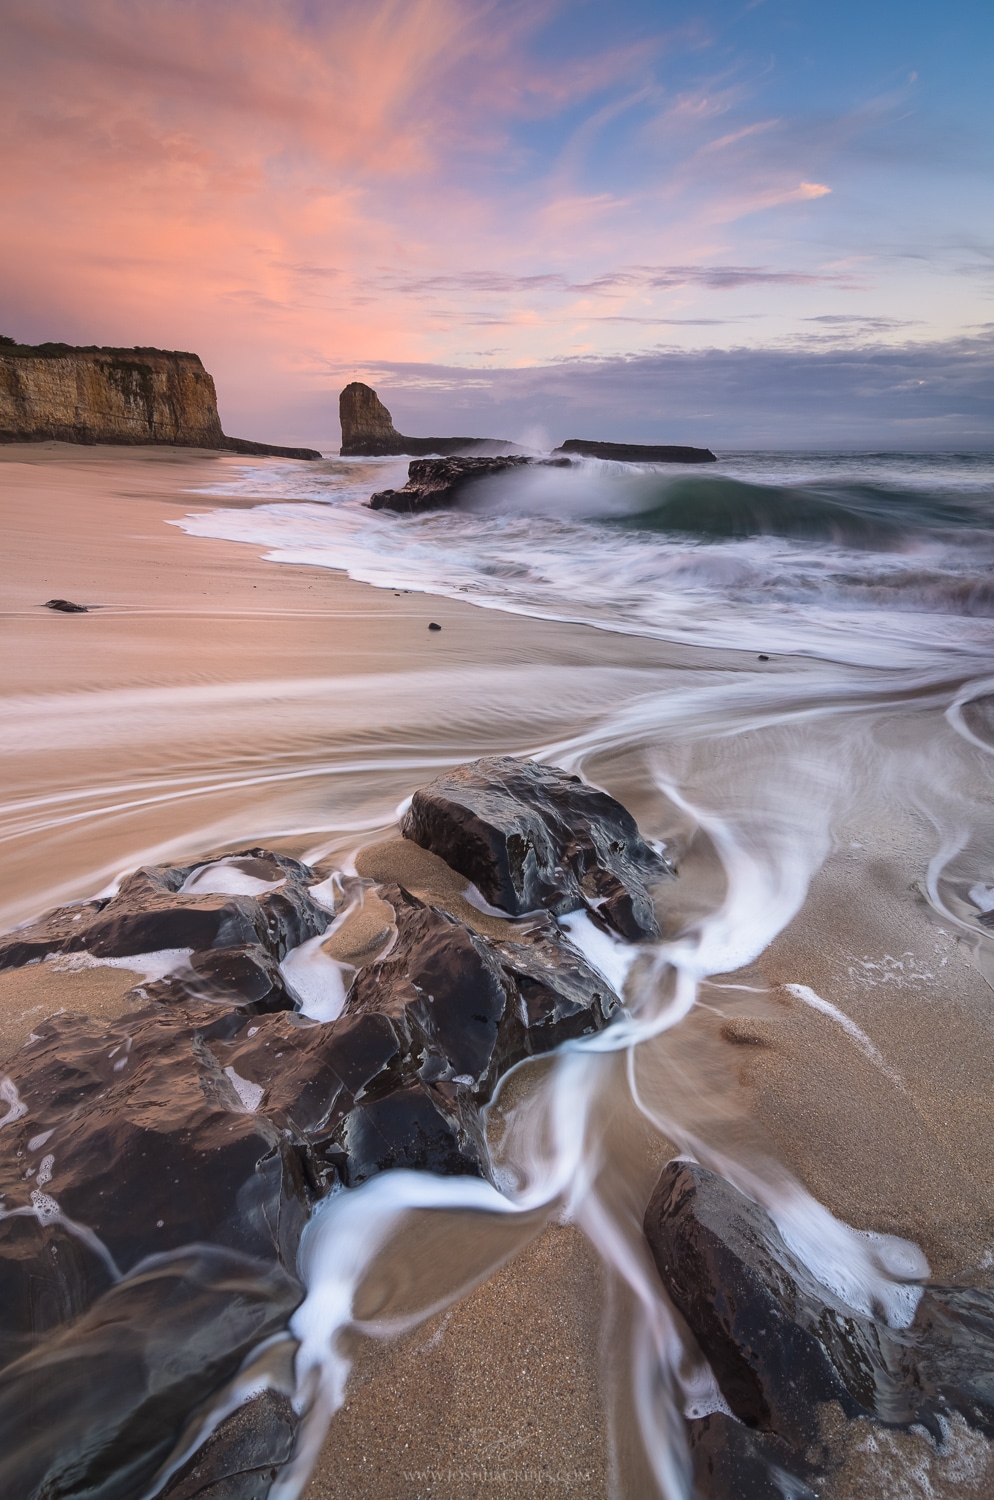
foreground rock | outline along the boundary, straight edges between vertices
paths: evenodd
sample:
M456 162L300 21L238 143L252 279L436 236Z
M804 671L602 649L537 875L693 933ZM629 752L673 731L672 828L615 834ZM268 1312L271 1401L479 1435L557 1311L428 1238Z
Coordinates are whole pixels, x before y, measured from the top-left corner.
M276 446L227 437L222 430L213 380L196 354L147 348L129 349L69 346L64 344L18 345L12 340L0 338L0 442L59 441L88 444L164 444L304 459L320 459L318 450Z
M555 453L572 454L626 462L696 464L716 462L716 456L710 449L686 446L629 444L570 439L555 449Z
M388 489L373 494L368 503L370 508L376 510L388 509L400 513L416 513L446 508L457 504L480 480L536 462L524 456L507 455L491 457L457 457L414 461L410 464L408 481L401 490Z
M775 1473L786 1471L802 1485L830 1470L833 1455L823 1439L823 1418L830 1403L848 1418L906 1427L917 1423L942 1441L939 1417L955 1410L990 1437L994 1435L994 1293L929 1285L920 1298L912 1327L899 1329L854 1310L820 1283L789 1249L769 1214L726 1182L693 1162L673 1161L665 1168L645 1214L645 1233L662 1281L707 1358L737 1424L719 1414L690 1425L691 1448L703 1496L776 1496Z
M502 446L512 446L502 441L467 437L439 438L414 438L401 435L394 427L390 413L370 387L360 382L351 382L340 394L341 456L383 456L409 454L448 454L466 452L495 442Z
M470 923L464 876L447 872L456 912L392 884L339 875L331 882L300 862L258 848L183 867L148 867L127 878L115 897L62 908L3 940L0 965L65 964L166 954L173 972L133 990L134 1009L108 1026L62 1012L39 1024L0 1084L0 1412L0 1493L36 1500L60 1495L125 1500L158 1486L175 1500L265 1497L295 1441L296 1415L277 1389L221 1423L205 1443L188 1449L243 1360L270 1357L271 1344L303 1294L295 1273L300 1234L318 1198L396 1168L486 1176L490 1169L481 1109L514 1064L606 1026L621 1000L569 941L552 914L586 905L606 924L651 931L647 882L665 868L619 803L561 773L504 758L466 767L462 792L451 774L430 787L419 814L430 839L484 789L491 814L488 859L475 846L461 863L524 909L538 890L538 914L485 935ZM320 1024L296 1011L293 956L347 991L336 1019ZM562 887L547 885L557 858Z
M117 896L58 909L39 922L21 927L0 941L0 968L18 967L51 954L85 954L95 958L117 958L169 950L189 950L192 965L219 979L225 966L205 955L222 949L231 961L234 956L268 973L293 947L325 930L329 912L309 894L314 872L296 861L256 848L199 865L141 868L123 880Z
M444 774L416 793L401 825L404 836L436 854L475 885L489 902L516 917L540 907L561 915L587 908L624 938L635 939L658 936L659 928L647 886L673 873L663 856L643 839L631 815L612 797L551 766L491 756Z
M110 1289L70 1326L58 1330L34 1352L0 1372L0 1494L15 1499L93 1496L95 1500L136 1500L153 1484L180 1440L187 1421L265 1340L279 1334L300 1296L298 1285L276 1268L210 1246L194 1246L175 1255L153 1257ZM271 1480L253 1494L267 1495Z

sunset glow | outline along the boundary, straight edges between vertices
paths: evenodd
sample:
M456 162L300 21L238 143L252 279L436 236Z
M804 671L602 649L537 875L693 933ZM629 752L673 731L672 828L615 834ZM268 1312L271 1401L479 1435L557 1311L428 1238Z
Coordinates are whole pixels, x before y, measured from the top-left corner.
M196 348L216 377L228 429L288 440L337 442L333 397L344 378L366 377L385 386L402 422L443 421L449 403L425 401L432 368L485 419L485 403L507 403L490 374L571 362L638 359L671 350L831 351L861 346L942 345L989 336L991 322L989 153L991 104L981 75L986 9L957 3L939 24L920 6L902 12L898 35L884 21L892 6L816 8L780 0L748 6L524 4L511 0L380 0L310 3L299 0L83 0L11 0L5 8L2 94L4 199L2 329L20 338Z

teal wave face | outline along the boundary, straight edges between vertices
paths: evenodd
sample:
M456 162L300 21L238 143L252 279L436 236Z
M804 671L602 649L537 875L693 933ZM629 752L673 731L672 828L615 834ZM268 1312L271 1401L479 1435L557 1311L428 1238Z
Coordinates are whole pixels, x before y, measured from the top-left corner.
M761 485L721 476L681 476L643 493L644 508L599 518L602 522L627 529L692 536L698 539L731 540L767 535L793 540L831 543L848 548L892 550L916 533L954 531L985 525L977 506L916 493L907 493L868 486L848 486L835 490Z

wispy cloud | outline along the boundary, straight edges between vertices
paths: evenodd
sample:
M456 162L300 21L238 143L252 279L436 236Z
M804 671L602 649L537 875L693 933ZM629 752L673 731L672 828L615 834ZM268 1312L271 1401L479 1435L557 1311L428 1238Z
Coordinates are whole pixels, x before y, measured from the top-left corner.
M994 440L994 332L983 336L928 343L852 344L848 348L708 349L689 354L672 348L623 358L574 358L525 369L491 369L484 373L440 366L384 364L367 371L406 430L417 431L442 408L437 398L444 391L454 408L482 434L542 422L555 436L588 435L606 439L708 443L716 448L891 446L913 448L962 446L992 448Z
M6 0L0 66L0 196L0 327L23 337L198 348L218 379L228 421L247 431L254 412L304 410L332 355L353 370L383 359L444 368L486 327L500 328L506 363L546 368L575 354L643 358L663 334L693 352L718 329L737 339L900 340L917 319L932 339L983 317L991 258L975 195L959 218L942 163L981 160L985 134L946 135L911 117L924 93L890 63L847 72L847 52L821 57L804 30L822 24L814 13L788 33L773 7L709 13L679 0L663 26L650 6L623 0L610 9L539 0Z
M551 271L528 275L514 275L493 271L466 271L433 276L413 277L397 271L384 271L370 281L381 289L416 297L497 295L518 296L539 292L608 296L619 292L671 290L694 286L723 291L749 286L781 286L849 285L853 279L847 274L777 270L768 266L695 265L653 266L631 266L605 271L585 280L572 280L562 273Z

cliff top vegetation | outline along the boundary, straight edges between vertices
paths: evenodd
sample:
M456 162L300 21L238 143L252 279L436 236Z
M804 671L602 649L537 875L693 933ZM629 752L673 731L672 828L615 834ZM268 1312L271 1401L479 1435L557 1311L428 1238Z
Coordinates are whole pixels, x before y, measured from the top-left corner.
M137 355L157 355L183 358L202 362L197 354L187 351L165 350L150 346L119 347L97 346L75 346L61 342L47 342L36 345L21 344L9 336L0 334L0 355L28 358L55 357L78 354L96 354L121 358Z

